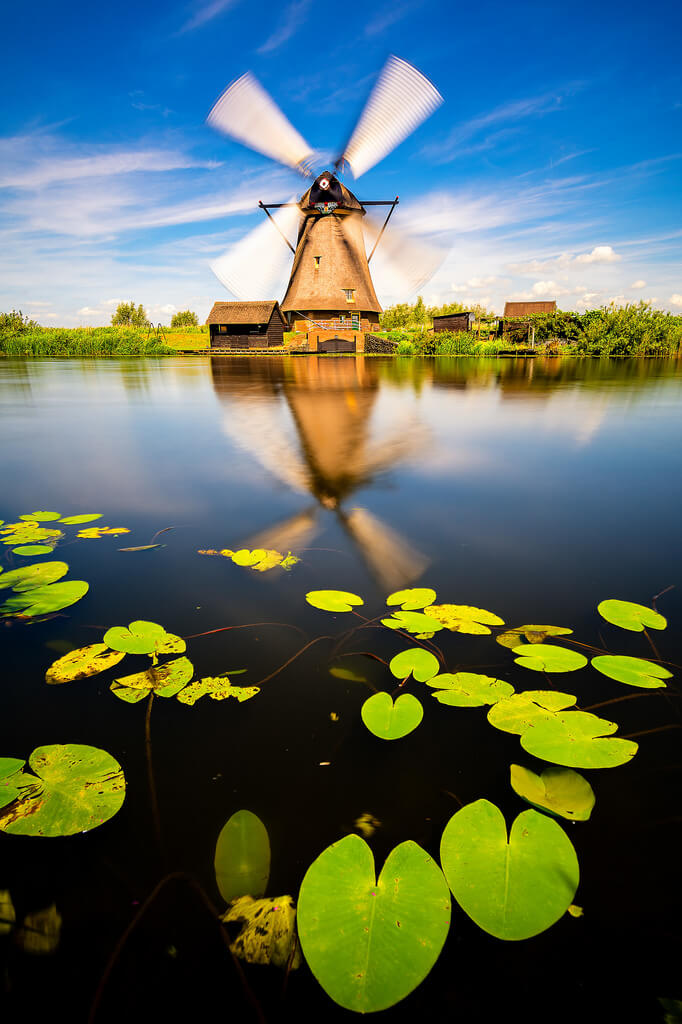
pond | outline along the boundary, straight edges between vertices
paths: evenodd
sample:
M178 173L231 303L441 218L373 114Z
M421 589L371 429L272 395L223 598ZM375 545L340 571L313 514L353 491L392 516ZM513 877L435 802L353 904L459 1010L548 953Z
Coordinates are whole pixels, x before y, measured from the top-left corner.
M388 1020L638 1020L663 1020L659 998L679 998L680 702L682 595L682 363L656 360L448 359L186 357L157 360L0 360L2 528L37 510L101 517L82 523L39 522L37 528L60 531L54 554L15 554L10 542L1 549L3 571L59 560L90 587L80 599L53 612L24 602L24 614L5 616L0 757L23 759L43 745L83 744L109 753L125 772L125 802L75 834L56 838L0 832L0 889L9 890L18 924L2 926L4 1019L122 1019L351 1020L356 1015L328 995L308 967L235 966L211 909L225 910L213 866L217 835L235 812L247 809L264 823L271 851L267 897L297 897L307 870L330 845L353 833L367 840L379 871L394 847L411 840L431 857L439 893L442 832L461 808L497 805L510 828L517 815L549 832L550 891L544 892L545 868L533 862L513 895L522 908L495 906L498 879L485 873L487 836L467 824L459 865L441 865L459 895L437 936L419 916L421 895L404 908L408 945L392 947L372 918L376 947L365 956L369 987L376 953L406 977L426 945L434 944L425 979L382 1015ZM561 691L615 724L628 752L616 767L577 767L597 797L589 821L544 816L509 785L512 763L540 774L554 758L533 756L533 740L490 723L512 690ZM185 642L195 681L227 675L240 700L166 696L116 699L114 681L149 669L148 655L127 653L122 665L60 685L46 685L45 674L54 661L138 620L160 624ZM505 629L539 623L571 629L544 644L586 656L623 655L666 665L673 677L628 686L588 665L575 671L529 671L510 647L546 639L537 635L496 643ZM346 892L332 862L324 899L305 914L304 952L322 983L362 937L350 899L347 918L328 916ZM426 604L467 606L475 632L423 623L411 633L381 626L390 593L416 587L436 591ZM363 706L375 690L418 699L424 718L396 740L372 734ZM63 922L53 955L29 955L16 936L22 919L54 904ZM621 628L596 610L610 598L656 608L669 626L641 631ZM472 707L439 700L460 671L503 681L501 693ZM396 653L412 648L437 654L437 671L449 674L441 689L387 668ZM223 553L245 549L293 553L292 565L258 571ZM306 601L306 593L332 589L362 597L354 611L326 611ZM581 880L574 897L574 869L555 860L566 836L575 849ZM527 904L543 924L513 934ZM488 922L501 912L507 941ZM3 601L32 592L3 589ZM535 704L534 715L557 716Z

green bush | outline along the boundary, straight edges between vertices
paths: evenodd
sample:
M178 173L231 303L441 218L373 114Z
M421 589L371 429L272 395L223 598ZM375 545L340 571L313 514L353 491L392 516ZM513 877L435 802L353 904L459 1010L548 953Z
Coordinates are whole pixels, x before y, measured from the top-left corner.
M149 326L149 322L142 304L137 305L137 308L132 300L130 303L121 302L112 316L111 322L112 326L120 326L127 325L140 328Z
M416 350L412 342L405 338L402 338L398 343L395 353L397 355L414 355Z
M171 328L181 327L185 328L190 327L199 327L197 314L189 310L184 310L174 314L171 319Z
M0 313L0 336L22 333L31 330L40 329L40 325L36 322L23 315L21 311L17 311L13 309L10 313Z

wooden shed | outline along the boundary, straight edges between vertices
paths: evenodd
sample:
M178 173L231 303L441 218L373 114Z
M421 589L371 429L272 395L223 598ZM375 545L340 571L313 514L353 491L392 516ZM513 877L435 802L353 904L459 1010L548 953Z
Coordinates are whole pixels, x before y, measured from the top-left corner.
M210 349L259 349L283 345L283 335L286 325L284 317L276 300L254 301L215 302L206 322L210 329Z
M434 332L465 332L472 331L475 318L474 312L457 312L433 317L433 328Z
M546 301L505 301L504 318L526 317L541 314L555 313L557 308L556 300Z

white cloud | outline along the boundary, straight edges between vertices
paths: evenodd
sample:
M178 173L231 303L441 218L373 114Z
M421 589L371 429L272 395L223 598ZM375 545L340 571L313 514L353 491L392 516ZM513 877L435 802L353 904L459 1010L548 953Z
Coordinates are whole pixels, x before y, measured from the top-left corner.
M587 253L579 255L574 259L576 264L609 263L619 261L622 257L616 253L610 245L601 245L594 248L591 253Z
M633 281L629 288L635 289L639 289L645 287L647 282L641 279Z
M177 34L181 34L193 30L202 26L235 5L235 0L211 0L213 1L200 7L195 13L181 28Z
M36 308L49 307L53 305L53 303L49 301L31 300L23 303L26 307Z
M550 296L555 297L569 293L567 289L553 280L537 281L532 287L532 292L535 297L546 297Z
M76 315L81 317L92 316L101 316L101 310L89 307L90 306L84 306L76 311Z
M382 33L391 26L406 16L414 10L421 6L421 3L408 2L401 4L393 2L369 20L365 26L364 32L366 36L374 36Z
M618 295L612 296L608 298L607 303L608 304L622 305L626 303L625 297L622 293Z
M670 296L669 301L671 305L678 307L682 307L682 294L675 293Z
M544 260L533 260L509 265L509 269L513 272L521 274L536 274L546 272L566 272L577 266L588 264L601 264L618 262L621 258L610 245L601 245L592 249L592 251L575 255L569 252L564 252Z
M259 54L269 53L281 47L289 41L305 23L312 0L292 0L284 12L277 28L256 51Z

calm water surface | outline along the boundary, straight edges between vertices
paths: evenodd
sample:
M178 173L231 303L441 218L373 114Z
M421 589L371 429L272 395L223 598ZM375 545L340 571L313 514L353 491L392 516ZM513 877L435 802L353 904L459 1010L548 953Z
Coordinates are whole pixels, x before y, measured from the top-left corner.
M340 635L349 619L314 610L303 599L309 589L338 588L363 595L367 616L379 615L389 591L416 581L436 589L439 600L491 609L512 626L532 622L571 626L583 642L646 658L647 639L611 628L596 613L597 602L611 596L646 604L671 585L657 603L671 624L654 638L662 659L682 664L682 445L682 365L656 361L299 359L290 361L220 357L136 361L0 361L2 520L37 509L103 513L102 524L130 528L129 535L59 545L56 556L70 562L69 578L89 580L91 590L81 602L45 623L4 627L0 755L25 757L40 744L71 742L103 747L122 763L128 782L126 803L114 820L86 835L56 840L0 835L0 888L10 888L19 914L56 902L65 922L58 955L38 960L7 950L3 990L8 1019L37 1020L48 1012L83 1022L109 954L139 905L166 871L189 871L220 905L211 866L217 833L233 811L248 807L266 822L273 848L269 894L296 893L308 864L367 812L382 823L370 840L379 866L396 843L413 838L437 858L442 828L460 804L485 797L500 805L509 823L525 807L508 786L510 762L541 768L520 749L518 738L489 728L483 709L444 709L412 682L426 710L422 726L404 740L387 744L368 734L359 716L368 688L329 675L333 639L316 644L247 703L154 701L153 752L167 857L163 864L156 849L146 777L143 704L127 706L108 691L114 672L58 688L44 685L44 671L60 653L98 640L108 626L148 618L187 638L228 625L267 623L188 640L197 678L246 667L238 683L258 682L319 634ZM427 981L385 1017L492 1022L524 1015L526 1020L659 1020L657 996L680 997L680 731L672 728L642 736L638 756L625 767L588 773L598 801L590 823L565 824L581 863L580 920L565 917L541 937L504 944L483 933L456 907L447 945ZM97 1019L250 1020L208 913L185 886L170 884L136 930L111 975ZM284 998L278 971L251 967L246 973L270 1020L350 1020L303 969L290 977ZM492 638L440 634L449 670L474 666L526 688L546 685L543 677L529 677ZM679 723L679 699L652 693L605 709L625 736ZM198 551L244 546L293 550L303 559L291 572L256 573ZM588 669L558 681L585 706L634 692ZM407 644L385 629L363 629L342 648L389 658ZM382 664L359 654L344 661L380 689L392 689ZM163 528L161 549L127 554L118 548L146 544ZM144 659L127 658L125 672L145 668ZM21 560L4 549L4 569Z

